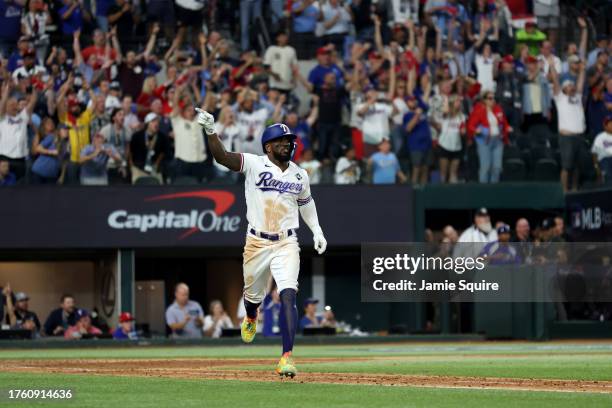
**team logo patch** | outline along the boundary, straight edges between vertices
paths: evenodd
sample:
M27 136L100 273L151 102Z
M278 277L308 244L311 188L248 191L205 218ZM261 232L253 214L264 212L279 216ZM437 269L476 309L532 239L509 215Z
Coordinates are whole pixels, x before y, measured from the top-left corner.
M296 178L299 180L303 179L302 178L300 174L296 174Z

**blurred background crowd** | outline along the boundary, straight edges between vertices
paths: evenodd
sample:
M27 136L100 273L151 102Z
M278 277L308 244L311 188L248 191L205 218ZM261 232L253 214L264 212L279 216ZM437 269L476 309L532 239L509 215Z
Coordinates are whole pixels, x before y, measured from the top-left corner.
M511 0L8 0L0 2L1 97L0 102L0 184L161 184L236 183L239 176L214 163L195 118L195 105L215 114L219 135L228 150L262 154L260 139L265 125L284 121L299 138L294 160L309 172L311 183L409 183L413 184L516 181L560 181L566 192L612 181L611 1Z

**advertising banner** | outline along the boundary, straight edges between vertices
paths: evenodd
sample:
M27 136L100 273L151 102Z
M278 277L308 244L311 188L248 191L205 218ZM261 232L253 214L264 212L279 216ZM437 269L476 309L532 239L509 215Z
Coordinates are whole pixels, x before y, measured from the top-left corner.
M243 186L179 186L55 187L18 187L0 190L0 223L3 232L0 236L0 249L23 248L134 248L175 247L239 247L243 245L247 228L245 196ZM386 241L406 241L413 238L412 190L406 186L385 186L359 185L355 186L312 186L312 194L317 206L320 223L330 246L356 246L367 240ZM299 240L306 245L312 244L312 235L307 226L300 219Z

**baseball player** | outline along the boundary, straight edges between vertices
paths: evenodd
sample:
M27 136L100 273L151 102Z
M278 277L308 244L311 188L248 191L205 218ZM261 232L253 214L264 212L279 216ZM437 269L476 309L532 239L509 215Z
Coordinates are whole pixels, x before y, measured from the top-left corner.
M325 251L327 244L318 220L315 204L311 196L307 172L291 161L296 137L285 124L275 124L266 128L261 139L264 155L227 152L216 134L213 115L197 108L198 122L207 136L209 147L216 161L231 170L244 173L248 225L243 256L244 300L246 315L241 325L241 335L244 342L251 343L256 335L257 311L264 298L270 272L277 285L281 303L279 322L284 350L275 371L281 376L295 377L297 372L292 356L294 339L297 328L296 296L298 285L299 263L299 248L296 233L299 223L298 211L312 232L315 250L321 255Z

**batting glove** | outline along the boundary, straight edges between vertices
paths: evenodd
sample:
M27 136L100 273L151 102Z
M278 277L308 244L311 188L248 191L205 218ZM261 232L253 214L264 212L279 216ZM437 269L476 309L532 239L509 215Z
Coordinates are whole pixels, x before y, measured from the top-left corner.
M207 135L215 134L215 123L213 115L199 108L195 108L198 113L197 120L198 124L203 127Z
M327 246L327 242L321 230L321 232L316 232L313 237L314 247L316 251L317 251L319 255L323 254L325 251Z

